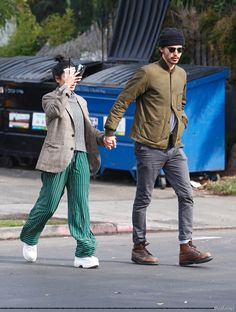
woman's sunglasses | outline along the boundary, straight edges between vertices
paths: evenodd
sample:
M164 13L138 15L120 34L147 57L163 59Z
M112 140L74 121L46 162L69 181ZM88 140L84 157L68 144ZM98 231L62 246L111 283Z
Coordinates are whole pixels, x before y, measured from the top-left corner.
M183 52L184 48L182 47L177 48L173 47L167 47L167 49L168 49L170 53L174 53L176 50L179 54Z

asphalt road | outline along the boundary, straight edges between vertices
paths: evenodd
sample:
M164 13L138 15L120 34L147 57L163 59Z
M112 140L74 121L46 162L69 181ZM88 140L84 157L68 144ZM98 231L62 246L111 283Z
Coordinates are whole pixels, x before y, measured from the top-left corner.
M151 252L160 258L160 266L142 266L130 263L131 235L98 236L98 247L97 254L100 260L100 269L87 270L77 269L72 266L75 243L72 238L55 238L41 239L38 248L39 257L35 264L26 263L22 258L21 242L13 240L9 241L0 241L0 311L48 311L150 311L154 310L189 311L206 311L210 310L221 311L234 311L236 307L236 257L235 253L236 237L236 230L220 230L216 231L201 231L195 232L195 242L200 249L213 252L214 260L208 263L197 266L185 267L178 266L178 255L177 232L148 234Z

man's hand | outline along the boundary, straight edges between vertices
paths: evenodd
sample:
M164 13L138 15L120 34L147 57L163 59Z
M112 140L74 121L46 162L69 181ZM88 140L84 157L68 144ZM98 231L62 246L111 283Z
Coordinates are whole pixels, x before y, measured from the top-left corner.
M117 145L116 138L115 136L104 136L103 141L106 148L110 150L114 148L116 148Z

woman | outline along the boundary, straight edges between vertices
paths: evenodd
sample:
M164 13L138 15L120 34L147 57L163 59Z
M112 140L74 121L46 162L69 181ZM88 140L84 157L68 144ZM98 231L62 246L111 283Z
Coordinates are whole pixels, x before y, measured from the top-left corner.
M56 210L66 187L68 195L68 221L70 232L77 242L77 247L75 252L74 267L91 268L98 267L99 263L98 258L94 256L96 248L96 241L94 235L90 229L90 219L88 205L88 199L90 172L93 174L99 169L100 163L100 156L97 148L97 144L112 148L111 144L104 139L104 134L92 127L90 122L85 99L77 95L73 92L77 82L81 81L81 76L75 72L75 68L74 64L60 56L55 59L59 62L52 68L52 74L58 85L54 91L43 96L42 101L42 105L46 115L47 134L35 169L41 170L42 187L38 199L30 213L21 233L20 238L23 243L23 255L26 260L30 262L35 262L37 258L37 244L41 233L47 221L52 217Z

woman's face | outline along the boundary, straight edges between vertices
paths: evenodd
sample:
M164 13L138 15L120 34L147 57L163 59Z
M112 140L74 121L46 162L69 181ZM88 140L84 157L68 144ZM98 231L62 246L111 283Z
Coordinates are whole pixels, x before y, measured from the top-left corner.
M55 79L59 86L60 87L65 83L64 72L60 77L58 76L55 77Z
M69 82L70 86L70 88L71 90L75 88L75 83L74 85L70 82L72 82L72 76L74 79L75 69L76 71L75 67L69 67L64 69L64 73L59 77L60 76L56 76L55 79L59 86L59 87L63 86L66 82Z

